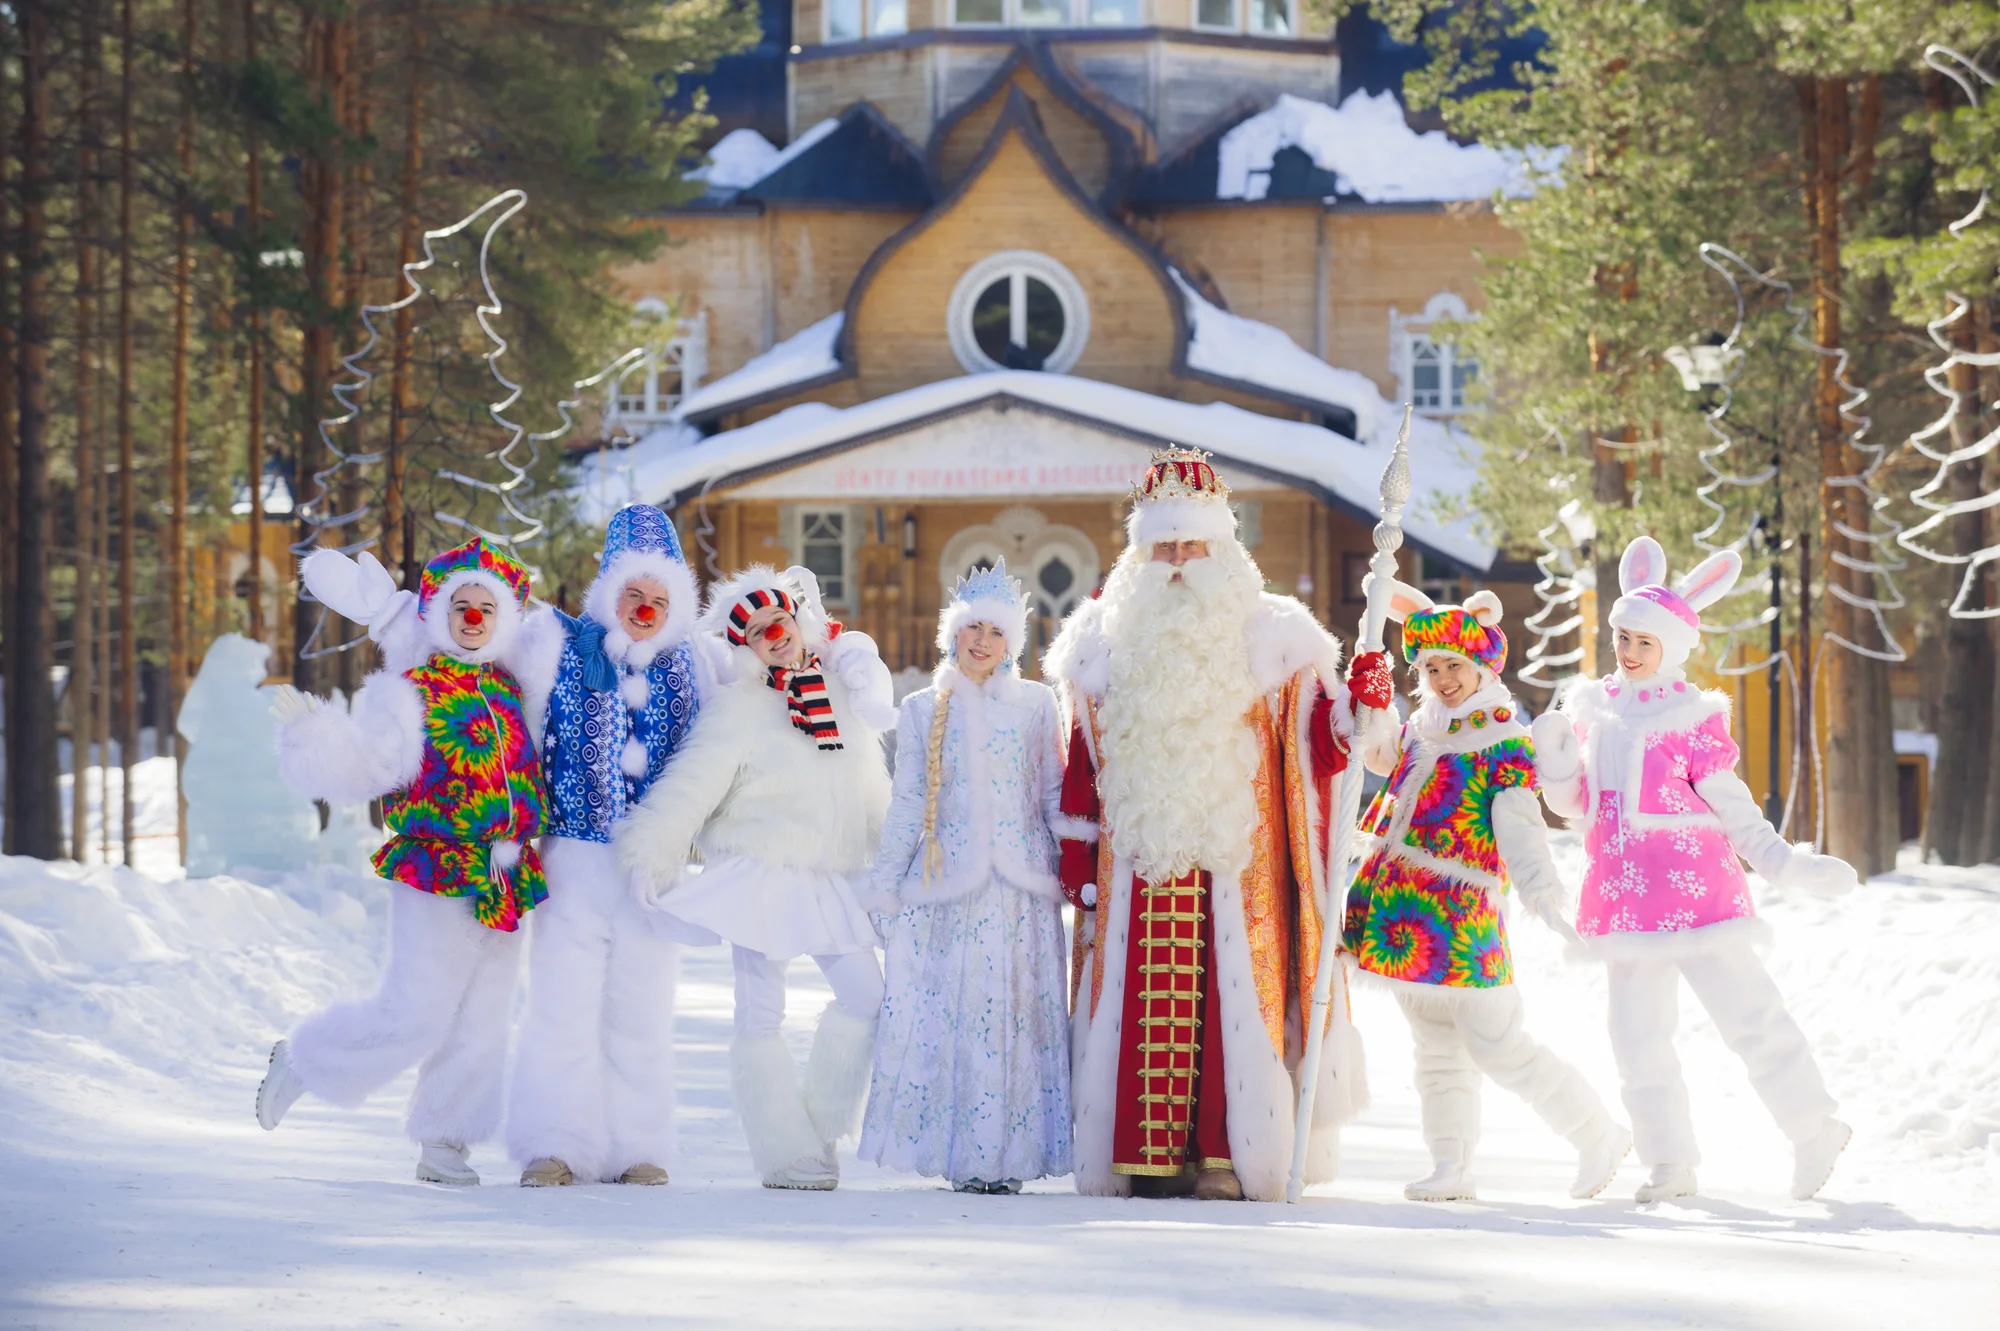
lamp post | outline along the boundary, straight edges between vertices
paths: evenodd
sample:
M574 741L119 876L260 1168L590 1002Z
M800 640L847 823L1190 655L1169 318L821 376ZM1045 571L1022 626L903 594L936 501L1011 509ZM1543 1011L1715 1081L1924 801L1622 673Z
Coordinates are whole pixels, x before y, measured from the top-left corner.
M1780 442L1749 425L1741 427L1771 447L1773 497L1769 514L1759 511L1754 525L1761 532L1770 563L1770 602L1769 653L1773 663L1767 676L1767 793L1763 809L1766 819L1782 829L1785 802L1781 796L1781 684L1778 661L1782 651L1782 580L1780 559L1783 545L1782 452ZM1705 395L1730 385L1745 353L1721 334L1710 332L1697 345L1668 347L1662 355L1676 370L1686 391ZM1727 398L1719 406L1710 408L1711 420L1728 406Z

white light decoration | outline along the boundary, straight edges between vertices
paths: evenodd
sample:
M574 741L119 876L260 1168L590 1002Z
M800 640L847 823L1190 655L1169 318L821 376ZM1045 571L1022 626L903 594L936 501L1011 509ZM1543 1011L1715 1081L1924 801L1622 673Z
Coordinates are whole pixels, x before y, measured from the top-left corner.
M1975 353L1955 349L1945 331L1957 320L1971 316L1971 304L1962 294L1948 291L1946 312L1927 324L1927 333L1946 358L1925 370L1925 380L1947 403L1944 413L1908 438L1911 447L1938 465L1930 480L1910 493L1910 501L1929 515L1923 521L1898 535L1901 546L1936 564L1964 567L1958 587L1947 613L1955 619L1982 619L2000 616L2000 604L1982 608L1969 604L1978 596L1978 583L1983 569L2000 558L2000 545L1988 545L1969 555L1936 550L1928 541L1958 519L2000 506L2000 489L1959 501L1938 498L1956 468L1975 465L2000 445L2000 426L1959 450L1951 448L1948 435L1962 408L1959 396L1949 385L1950 372L1958 366L1992 367L2000 364L2000 353ZM1993 87L1996 79L1966 55L1942 45L1931 45L1924 51L1925 64L1956 83L1975 108L1981 102L1980 86ZM1983 189L1972 209L1946 228L1956 241L1984 218L1991 200ZM1942 447L1933 446L1933 440L1944 440Z

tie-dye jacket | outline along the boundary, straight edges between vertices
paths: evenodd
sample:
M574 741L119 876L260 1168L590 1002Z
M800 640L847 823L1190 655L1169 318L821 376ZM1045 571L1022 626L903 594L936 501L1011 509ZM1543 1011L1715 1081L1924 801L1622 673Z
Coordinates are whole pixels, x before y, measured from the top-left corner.
M1436 704L1429 704L1399 730L1395 767L1364 815L1361 827L1370 851L1347 897L1343 944L1363 970L1392 981L1460 989L1489 989L1513 983L1513 967L1498 899L1510 883L1495 831L1494 800L1507 790L1536 791L1533 745L1512 699L1501 689L1475 697L1461 716L1428 716Z
M415 688L424 714L425 737L422 764L414 782L383 797L384 822L393 834L372 859L379 875L437 895L473 897L475 916L488 927L509 932L548 895L541 862L532 840L543 832L547 819L547 796L541 766L523 710L521 686L505 668L490 664L470 664L439 652L403 675ZM518 860L493 853L496 843L510 843L519 849Z

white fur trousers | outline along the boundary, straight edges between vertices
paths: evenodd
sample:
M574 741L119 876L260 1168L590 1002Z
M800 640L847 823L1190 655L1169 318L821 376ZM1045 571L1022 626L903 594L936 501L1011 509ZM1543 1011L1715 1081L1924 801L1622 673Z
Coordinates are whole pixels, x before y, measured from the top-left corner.
M406 1132L413 1141L467 1146L489 1138L499 1125L512 997L519 965L520 935L491 929L476 921L470 899L438 896L400 884L390 885L387 952L378 990L365 999L338 1003L302 1021L290 1036L292 1063L308 1091L334 1104L351 1109L413 1064L421 1064L406 1116Z
M528 1003L509 1090L506 1137L510 1155L522 1165L547 1156L561 1159L580 1181L613 1181L635 1164L669 1167L674 1145L674 995L679 952L661 917L641 910L610 845L551 836L543 843L550 898L530 916Z
M836 994L818 1023L803 1083L780 1031L785 1009L785 963L739 946L732 949L735 978L735 1036L731 1050L732 1094L758 1172L767 1180L803 1158L830 1157L836 1142L857 1132L872 1065L875 1036L883 994L881 970L873 950L815 958Z
M1414 986L1399 986L1395 992L1412 1032L1415 1049L1415 1081L1420 1100L1423 1134L1435 1162L1470 1165L1480 1136L1480 1100L1482 1075L1522 1098L1553 1129L1580 1150L1589 1146L1611 1125L1606 1107L1579 1071L1525 1033L1522 999L1512 985L1486 991L1432 994L1412 992Z
M1679 979L1683 974L1728 1047L1745 1063L1752 1085L1779 1126L1794 1143L1812 1139L1835 1109L1805 1036L1787 1010L1774 983L1747 940L1732 939L1717 946L1658 957L1631 956L1608 962L1610 1033L1638 1155L1645 1164L1699 1164L1700 1156L1673 1039L1679 1013Z

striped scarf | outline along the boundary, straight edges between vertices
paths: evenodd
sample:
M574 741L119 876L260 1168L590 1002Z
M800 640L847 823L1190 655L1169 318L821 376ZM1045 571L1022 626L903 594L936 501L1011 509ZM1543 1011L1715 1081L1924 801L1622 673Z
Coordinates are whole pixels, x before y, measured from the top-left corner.
M770 687L785 694L791 721L795 728L814 740L820 751L831 752L843 749L818 656L808 655L803 665L795 670L775 665L768 667L767 681Z

